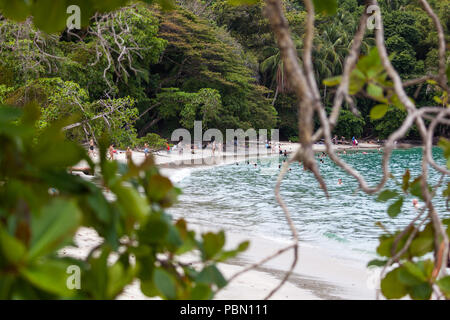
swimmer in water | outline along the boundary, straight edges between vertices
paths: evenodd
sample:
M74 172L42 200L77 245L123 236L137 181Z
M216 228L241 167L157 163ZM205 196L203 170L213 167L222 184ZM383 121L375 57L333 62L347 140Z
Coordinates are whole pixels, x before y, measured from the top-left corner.
M417 199L413 199L412 202L412 203L414 207L414 208L418 209L419 207L418 200Z
M338 181L338 185L342 185L343 183L341 178L339 178Z

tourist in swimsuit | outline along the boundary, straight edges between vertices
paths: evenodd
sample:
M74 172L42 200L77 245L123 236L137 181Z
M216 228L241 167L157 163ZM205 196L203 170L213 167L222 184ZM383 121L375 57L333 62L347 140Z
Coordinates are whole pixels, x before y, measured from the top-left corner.
M110 145L109 150L109 154L110 160L114 160L114 155L115 151L113 145Z
M145 156L147 159L149 152L149 147L147 143L144 144L144 150Z

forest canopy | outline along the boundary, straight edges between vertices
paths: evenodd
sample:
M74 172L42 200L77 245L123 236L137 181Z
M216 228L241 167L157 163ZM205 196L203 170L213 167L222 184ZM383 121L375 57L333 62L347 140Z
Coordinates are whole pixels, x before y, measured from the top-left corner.
M0 17L0 101L19 106L31 99L37 99L45 117L40 122L56 120L63 112L78 112L84 124L66 135L79 141L85 141L87 137L108 127L116 144L121 147L137 145L148 134L157 134L169 139L171 131L180 127L191 128L194 120L203 120L205 128L280 129L281 138L295 140L298 135L298 125L293 116L297 113L296 100L287 83L280 55L267 21L262 12L262 3L235 7L232 1L224 0L201 1L195 0L172 3L170 12L164 11L168 2L163 0L164 8L153 3L119 1L110 8L90 6L83 12L82 29L65 29L48 24L34 11L34 19L22 13L21 23ZM415 1L402 0L398 1L380 1L385 27L386 44L393 64L405 81L424 74L436 74L438 65L437 34L432 32L432 21ZM318 34L314 39L313 61L320 92L330 113L334 88L327 80L341 73L344 60L349 51L363 6L363 1L351 0L339 0L335 15L316 14L316 29ZM348 138L355 136L385 139L406 116L405 111L387 106L387 116L377 119L370 116L370 110L377 104L361 91L355 97L354 102L361 114L355 114L347 103L344 107L334 134ZM300 57L303 49L302 39L305 29L306 12L302 1L284 1L287 19ZM436 103L434 86L432 81L407 87L408 93L414 97L419 107ZM450 6L449 1L430 1L443 23L445 34L450 26ZM368 55L374 44L373 31L368 30L362 44L361 55ZM9 14L8 2L1 2L0 10ZM418 136L414 128L407 135L411 140ZM93 116L105 114L112 108L118 112L111 112L92 121ZM54 103L59 97L66 99L62 105ZM71 89L74 95L63 96ZM52 11L65 9L55 6ZM445 127L437 130L441 135Z

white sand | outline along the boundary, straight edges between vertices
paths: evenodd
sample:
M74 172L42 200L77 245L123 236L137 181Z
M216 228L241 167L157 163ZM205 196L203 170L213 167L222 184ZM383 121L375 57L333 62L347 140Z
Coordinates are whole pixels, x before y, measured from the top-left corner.
M361 258L354 259L329 249L313 247L300 242L300 251L298 264L288 282L274 295L271 299L375 299L375 292L367 283L370 275L365 266L367 262ZM253 270L238 277L225 288L219 292L215 299L245 300L250 299L262 299L277 285L292 262L292 251L288 251L275 259L267 263L257 270ZM227 233L227 246L235 246L243 240L250 240L250 248L238 257L219 267L227 279L236 272L266 257L289 243L276 240L257 237L246 237L240 234ZM81 258L87 256L91 249L103 241L94 230L81 228L74 239L79 248L66 248L62 250L64 254ZM183 164L174 166L174 162L190 158L190 154L179 155L175 150L170 153L163 151L153 155L158 166L171 168L162 169L162 173L176 181L181 170L187 170ZM124 289L119 299L148 299L140 291L138 281ZM203 163L203 165L224 164L244 159L246 154L242 153L236 158L231 157L215 163ZM201 154L197 149L196 159L211 159L211 150L204 150ZM293 152L298 145L291 143L283 143L281 147L283 151ZM140 152L133 152L133 161L140 163L146 157ZM358 149L369 148L378 148L378 145L360 143ZM202 232L207 231L204 227L189 224L190 228ZM125 153L119 152L116 160L125 162ZM319 151L325 150L323 145L315 145L314 150ZM344 146L338 145L337 149L351 148L351 146ZM224 154L216 152L216 158ZM249 152L250 157L257 154Z

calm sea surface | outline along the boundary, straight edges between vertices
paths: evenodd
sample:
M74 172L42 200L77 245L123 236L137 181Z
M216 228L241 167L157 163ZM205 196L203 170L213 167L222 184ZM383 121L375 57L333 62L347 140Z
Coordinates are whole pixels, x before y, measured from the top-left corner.
M377 244L377 238L383 231L374 224L381 221L390 231L407 224L417 212L412 205L413 196L408 196L403 205L402 213L393 220L386 213L388 203L375 202L376 196L369 196L357 190L357 182L351 177L347 175L328 158L324 158L324 163L319 162L321 172L329 187L330 199L326 198L313 176L295 162L283 181L281 193L290 210L301 240L316 245L347 249L355 253L373 254ZM218 227L237 233L289 240L291 236L282 211L275 201L274 188L279 169L284 157L276 157L250 160L250 166L246 162L207 169L189 171L178 184L183 190L179 203L169 211L175 217L184 217L189 221L203 226ZM350 164L360 171L372 186L380 180L382 155L375 151L367 151L366 155L361 151L341 156ZM421 148L404 150L395 150L390 161L390 170L399 181L408 167L413 178L420 174ZM450 216L446 210L441 188L434 202L438 212L446 216ZM445 161L440 148L433 148L433 156L439 164L444 165ZM441 176L431 168L429 181L435 185ZM338 185L338 178L343 180L343 185ZM393 187L395 183L391 180L387 185ZM257 166L252 165L257 161Z

